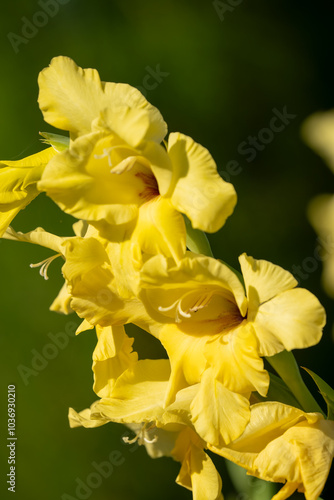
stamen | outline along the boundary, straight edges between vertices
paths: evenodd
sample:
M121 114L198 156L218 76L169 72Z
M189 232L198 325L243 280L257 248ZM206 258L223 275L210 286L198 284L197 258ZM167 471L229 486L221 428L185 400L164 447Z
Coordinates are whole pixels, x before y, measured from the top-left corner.
M189 291L184 294L178 299L169 306L166 307L158 306L158 310L161 312L165 312L173 310L175 307L175 322L179 323L185 318L191 318L192 314L205 307L209 304L214 293L213 291L200 295L195 302L194 305L185 310L182 307L182 302L190 295L194 294L194 291Z
M156 427L154 426L156 425L152 424L148 427L148 423L147 422L142 425L142 426L133 439L129 439L129 437L125 436L121 439L127 444L132 444L138 441L138 445L142 445L144 441L145 443L150 444L157 442L158 438L158 436L154 435L153 439L149 439L145 434L149 431Z
M195 304L188 310L192 312L197 312L198 310L203 308L207 306L209 303L213 295L213 292L208 293L210 294L205 294L199 298Z
M30 264L31 269L32 268L35 268L41 266L39 273L45 280L48 280L49 279L47 274L48 268L51 263L52 262L62 254L58 253L38 263L34 264Z
M126 149L130 148L126 145L119 145L115 146L111 146L107 148L103 148L103 152L101 155L95 154L94 153L94 158L97 159L102 159L106 157L108 158L108 164L111 168L113 165L112 166L111 155L111 151L115 150L116 149ZM119 172L112 172L111 170L111 173L121 174L123 171ZM132 168L132 167L133 166L129 167Z
M113 148L114 147L111 147L107 148L103 148L103 153L100 155L94 154L94 158L97 159L102 159L106 157L108 158L108 164L111 168L112 167L111 156L110 158L110 153Z
M182 315L182 316L186 318L190 318L191 317L191 313L188 313L184 311L183 310L181 306L181 303L182 299L181 299L178 304L177 308L177 312Z
M157 442L158 438L155 434L154 437L150 440L144 436L143 440L148 444L152 444L156 442Z
M137 433L133 439L129 439L129 437L125 436L122 437L122 438L124 442L124 443L128 444L132 444L136 442L139 438L139 433L137 436Z
M170 310L174 308L176 306L180 299L178 299L170 306L166 307L158 306L158 310L161 312L165 312Z

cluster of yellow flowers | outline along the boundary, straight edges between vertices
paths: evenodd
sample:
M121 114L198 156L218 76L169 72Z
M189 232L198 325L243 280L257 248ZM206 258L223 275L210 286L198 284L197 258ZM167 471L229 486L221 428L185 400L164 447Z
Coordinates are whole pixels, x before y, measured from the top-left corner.
M65 261L62 270L65 283L50 309L66 314L74 311L83 320L77 332L95 328L98 339L93 355L94 391L99 399L80 413L69 409L70 426L98 427L111 421L128 425L135 433L134 440L145 445L151 457L170 456L182 464L176 482L192 491L194 500L222 499L220 476L206 450L227 458L246 469L249 474L268 481L286 483L273 499L286 499L296 490L304 492L307 500L316 500L323 489L334 453L334 421L326 418L304 385L290 350L310 347L319 342L325 322L325 311L314 295L298 286L293 276L279 266L243 254L239 258L241 273L211 255L203 232L216 232L222 227L236 204L235 189L218 175L216 165L208 150L182 133L170 133L166 140L167 126L158 110L147 101L138 90L128 85L102 82L96 70L79 68L70 58L57 57L39 75L39 105L46 122L69 133L69 138L45 133L50 148L22 160L0 162L0 235L8 239L31 242L52 249L56 254L41 263L41 274L46 278L49 263L60 255ZM9 225L18 212L41 192L45 192L63 211L77 218L73 237L60 237L38 228L28 233L15 232ZM123 326L131 322L155 337L167 351L168 359L139 359ZM265 356L284 380L269 373L263 365ZM334 414L329 403L329 418Z

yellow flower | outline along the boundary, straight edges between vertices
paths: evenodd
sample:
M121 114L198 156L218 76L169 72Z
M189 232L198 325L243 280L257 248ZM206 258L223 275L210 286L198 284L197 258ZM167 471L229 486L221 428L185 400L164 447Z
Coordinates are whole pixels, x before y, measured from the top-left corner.
M257 404L251 407L251 418L242 436L226 447L219 449L213 447L212 451L225 457L243 467L252 475L268 481L281 482L285 484L272 500L283 500L289 497L296 490L305 494L306 500L317 500L325 484L334 454L334 421L325 420L320 413L306 413L296 408L275 402Z
M51 263L57 258L61 256L65 259L65 248L64 243L74 237L60 237L46 231L42 228L39 227L34 230L27 233L17 232L12 228L10 227L4 231L3 238L15 241L21 241L36 244L52 250L56 253L38 263L29 265L33 268L40 267L40 274L44 279L48 280L48 269ZM72 298L68 292L66 281L50 308L51 310L65 314L69 314L73 311L70 305ZM73 226L74 233L79 236L85 234L88 226L82 221L78 221Z
M69 149L61 153L48 165L37 187L45 192L66 212L88 221L101 229L108 225L120 225L132 222L136 228L135 240L145 247L144 251L154 253L158 250L177 259L181 258L185 250L185 226L180 212L188 215L194 227L210 232L217 231L232 212L236 201L235 188L220 178L214 161L208 151L185 135L177 133L170 134L166 148L161 143L168 129L158 110L148 103L138 90L124 84L102 83L96 70L82 70L70 58L59 57L52 60L50 67L42 71L39 78L40 93L39 103L46 121L52 125L70 131L71 141Z
M44 150L38 153L17 161L0 161L0 237L2 236L11 222L20 210L24 209L39 193L36 186L41 177L43 171L48 162L56 155L56 151L52 147Z
M312 200L308 209L308 213L310 221L320 238L320 242L323 248L323 253L321 257L323 261L323 273L322 275L323 285L328 295L334 298L334 254L333 250L334 244L334 194L324 194L318 196ZM334 174L334 110L316 113L308 118L303 125L303 133L305 141L324 159Z
M326 162L334 174L334 140L333 142L334 134L334 109L328 111L315 113L306 119L303 125L302 131L304 139Z
M92 325L107 327L111 325L122 325L128 323L133 323L150 332L155 334L155 323L147 313L142 303L135 295L133 290L137 285L139 274L133 263L131 247L128 241L114 242L101 238L93 227L89 225L89 231L82 237L69 238L61 244L65 260L62 270L67 286L67 291L71 298L70 306L80 317L86 320Z
M188 414L191 400L196 388L185 389L178 394L177 402L167 408L163 409L163 403L170 373L169 360L143 360L133 364L119 376L113 385L106 388L105 395L101 400L94 403L91 408L79 413L70 408L69 417L71 427L83 426L88 428L100 426L110 421L124 423L136 432L135 438L126 442L143 444L152 458L164 456L169 456L182 463L180 472L176 480L179 484L193 491L193 500L222 500L221 491L221 479L211 460L204 450L206 444L196 433L191 425Z
M332 298L334 298L334 194L324 194L316 197L312 200L308 208L308 214L310 222L318 234L321 243L323 247L321 257L323 264L322 280L323 286L327 294Z
M305 289L296 289L297 282L290 273L264 260L256 260L243 254L239 259L245 283L246 293L238 277L227 266L212 258L189 253L177 266L160 255L146 261L142 269L139 295L150 315L160 325L157 329L159 339L165 348L171 361L172 371L166 403L170 403L181 389L190 385L200 383L200 389L192 404L192 417L199 435L211 444L236 439L243 431L249 417L248 400L250 393L255 390L265 397L269 383L269 377L260 356L271 356L281 351L307 347L315 344L320 340L325 320L324 310L316 298Z
M40 267L40 273L46 280L49 266L60 255L65 261L62 270L65 282L58 295L51 306L51 310L67 314L74 311L85 321L78 331L83 331L96 325L103 327L133 323L156 335L156 324L147 313L141 301L135 296L134 289L138 287L139 271L133 263L132 244L128 241L122 241L124 231L120 230L119 237L120 241L108 241L101 237L96 229L82 221L78 221L73 226L75 236L67 237L60 237L39 228L27 233L16 232L11 227L5 231L4 238L19 241L29 242L54 250L55 254L36 264L31 264L31 267Z
M94 382L93 391L100 397L108 397L112 390L119 376L127 369L135 364L138 360L137 353L132 350L133 339L130 339L126 334L123 326L111 326L103 328L98 326L96 328L98 339L97 344L93 353L93 362Z

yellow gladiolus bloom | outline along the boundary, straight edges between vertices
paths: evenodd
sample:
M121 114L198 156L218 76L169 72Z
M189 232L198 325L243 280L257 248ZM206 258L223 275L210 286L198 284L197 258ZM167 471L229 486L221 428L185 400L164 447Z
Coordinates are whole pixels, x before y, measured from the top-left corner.
M96 229L89 225L90 229L84 237L67 238L63 245L63 250L65 261L62 270L67 286L67 291L71 298L70 306L80 317L86 320L92 325L98 325L102 327L107 327L111 325L122 325L128 323L133 323L155 335L156 324L147 313L142 303L135 295L134 290L137 286L139 275L138 271L133 263L131 245L128 241L122 242L110 242L98 236Z
M209 152L190 138L178 133L170 134L166 148L161 143L167 132L167 127L158 110L148 103L138 90L128 85L101 82L96 70L82 70L69 58L59 57L52 60L50 67L43 70L39 78L39 104L46 121L56 127L70 131L71 142L70 147L55 158L44 172L38 188L44 191L66 212L83 219L100 228L106 225L120 225L138 221L140 227L136 232L136 241L147 241L140 231L151 232L150 243L143 243L153 254L157 248L178 260L185 252L185 227L180 211L189 217L194 227L210 232L217 231L232 212L236 201L235 191L232 185L223 181L218 174L216 165ZM172 239L175 243L170 244L172 224L176 229Z
M20 160L14 161L0 161L0 237L3 235L11 222L20 210L24 209L39 193L37 185L47 164L56 154L56 150L51 147Z
M251 416L250 421L242 435L228 446L220 449L213 447L212 451L225 457L243 467L252 475L268 481L286 483L271 500L284 500L289 497L297 490L305 494L306 500L317 500L325 484L331 465L334 454L334 422L324 419L320 413L306 413L296 408L275 402L257 404L251 407Z
M135 431L136 435L133 440L125 439L130 443L137 442L144 445L152 458L164 456L169 456L182 463L180 472L176 480L178 484L192 490L194 500L222 500L221 489L222 485L220 477L211 460L204 450L206 444L195 432L190 422L188 412L196 388L185 389L178 394L177 401L168 408L163 409L163 403L170 373L169 360L143 360L133 364L118 377L113 385L106 386L105 395L101 400L94 403L91 408L78 413L71 409L69 411L69 419L71 427L83 426L89 428L103 425L109 421L123 423Z
M245 283L245 289L237 276L227 266L212 258L189 253L177 266L160 255L148 260L142 268L139 296L145 305L148 312L158 324L158 337L166 349L171 362L172 371L166 403L170 403L181 389L190 385L200 383L200 389L192 404L192 414L198 434L211 444L235 439L241 434L249 416L248 401L250 393L254 390L265 396L269 385L269 376L263 365L262 356L271 356L281 351L307 347L315 344L320 340L325 322L325 312L316 298L308 290L296 288L297 282L290 273L266 261L254 259L243 254L239 259Z
M60 237L38 228L28 233L15 232L12 228L8 228L4 234L5 239L28 242L49 248L57 253L36 264L31 264L31 267L40 267L40 273L46 280L49 266L60 255L65 261L62 270L65 282L58 295L51 306L51 310L67 314L74 311L87 322L78 330L83 331L96 325L103 327L114 325L121 325L132 322L154 334L155 330L155 323L147 313L142 303L134 294L133 290L138 280L138 271L133 265L128 253L130 248L129 243L108 242L99 236L97 230L82 221L78 221L73 227L76 236L66 237ZM124 266L126 266L128 273L124 275Z

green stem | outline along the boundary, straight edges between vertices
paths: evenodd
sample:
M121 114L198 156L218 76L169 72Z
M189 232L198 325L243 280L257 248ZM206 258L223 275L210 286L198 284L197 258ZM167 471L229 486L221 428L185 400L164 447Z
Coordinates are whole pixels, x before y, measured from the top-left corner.
M271 365L282 379L287 385L298 401L306 412L319 412L323 414L323 412L318 404L308 389L303 380L300 373L299 368L292 352L282 351L282 352L270 357L266 358Z

